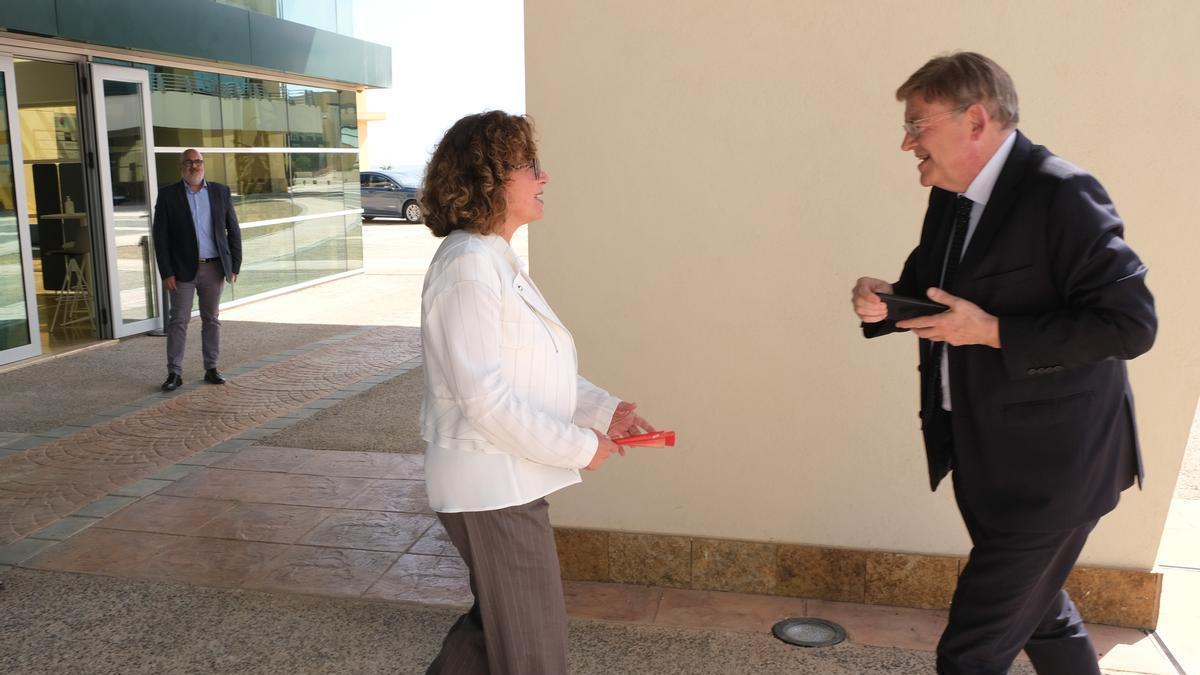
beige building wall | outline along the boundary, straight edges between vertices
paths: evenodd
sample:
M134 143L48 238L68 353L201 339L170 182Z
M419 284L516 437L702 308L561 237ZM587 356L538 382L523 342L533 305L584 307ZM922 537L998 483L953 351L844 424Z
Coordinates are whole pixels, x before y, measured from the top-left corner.
M923 553L962 554L969 548L948 484L930 494L918 429L915 337L903 335L866 342L849 307L850 287L859 275L894 278L917 237L928 191L918 185L915 159L900 151L902 111L892 92L909 74L934 54L963 47L989 54L1012 73L1021 98L1022 131L1093 173L1107 186L1127 224L1127 238L1148 264L1162 324L1156 347L1131 365L1148 474L1145 491L1130 490L1094 534L1081 563L1147 570L1153 563L1200 388L1200 318L1195 258L1200 250L1200 230L1188 202L1200 183L1200 93L1194 68L1200 61L1200 5L1193 2L912 2L526 0L528 109L539 126L543 162L552 178L545 195L547 218L530 229L533 276L576 336L584 374L622 397L638 401L651 421L679 432L675 449L637 449L553 498L556 525Z

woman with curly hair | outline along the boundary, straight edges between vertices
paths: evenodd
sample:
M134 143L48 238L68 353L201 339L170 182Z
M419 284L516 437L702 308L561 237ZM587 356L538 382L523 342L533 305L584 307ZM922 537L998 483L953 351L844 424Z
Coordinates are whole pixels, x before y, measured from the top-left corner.
M474 605L454 623L428 673L565 673L567 669L567 622L558 561L545 495L580 481L579 469L595 469L622 448L610 439L654 429L634 411L637 404L622 402L578 375L574 339L538 290L508 243L519 227L543 217L542 193L550 177L540 166L529 119L495 111L464 117L448 129L428 164L422 200L426 224L442 241L429 266L422 295L422 332L426 386L421 417L426 450L426 485L430 504L469 569Z

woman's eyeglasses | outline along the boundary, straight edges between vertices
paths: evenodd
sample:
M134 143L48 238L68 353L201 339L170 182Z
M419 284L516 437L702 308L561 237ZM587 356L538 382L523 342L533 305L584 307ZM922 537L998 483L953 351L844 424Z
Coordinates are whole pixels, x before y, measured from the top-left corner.
M539 161L535 159L535 160L521 164L515 167L514 166L514 171L522 171L526 169L532 169L533 173L535 179L540 179L542 175Z

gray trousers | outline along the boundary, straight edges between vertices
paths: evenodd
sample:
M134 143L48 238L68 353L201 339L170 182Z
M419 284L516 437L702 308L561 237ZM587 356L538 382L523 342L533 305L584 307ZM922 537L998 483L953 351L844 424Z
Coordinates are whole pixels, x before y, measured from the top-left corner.
M182 375L182 365L194 296L199 293L199 307L202 324L202 356L205 369L217 368L220 348L220 322L218 318L218 307L224 284L223 268L219 261L199 264L196 278L189 282L176 281L176 289L170 292L170 315L166 330L168 372Z
M492 511L437 514L441 522L470 570L470 585L475 597L473 606L453 624L427 674L564 675L567 671L567 620L559 563L545 498L527 504Z

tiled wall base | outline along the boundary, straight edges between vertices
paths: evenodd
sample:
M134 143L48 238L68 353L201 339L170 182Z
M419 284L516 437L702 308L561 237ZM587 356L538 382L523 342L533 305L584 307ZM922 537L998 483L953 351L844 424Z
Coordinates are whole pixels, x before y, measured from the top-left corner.
M741 592L926 609L943 609L949 606L964 558L673 536L564 528L555 528L563 579L649 585L690 589ZM1156 627L1162 581L1159 573L1103 568L1075 567L1066 587L1087 621L1149 630Z

